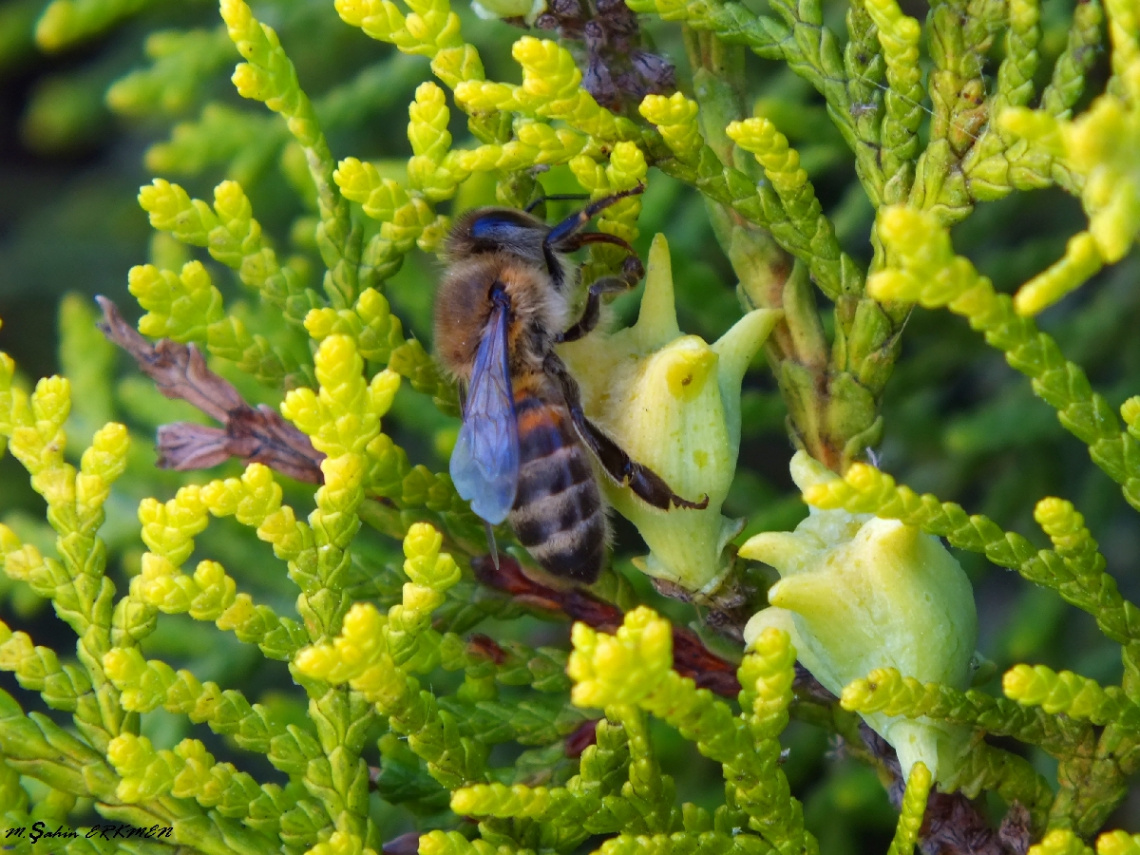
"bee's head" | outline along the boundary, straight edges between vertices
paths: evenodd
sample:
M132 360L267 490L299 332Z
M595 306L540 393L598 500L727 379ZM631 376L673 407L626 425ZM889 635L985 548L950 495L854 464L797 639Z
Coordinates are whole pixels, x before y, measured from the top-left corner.
M549 232L549 227L541 221L521 211L508 208L481 208L466 213L457 222L450 233L446 246L447 255L452 262L476 255L492 252L505 252L532 262L540 262L544 259L543 242Z

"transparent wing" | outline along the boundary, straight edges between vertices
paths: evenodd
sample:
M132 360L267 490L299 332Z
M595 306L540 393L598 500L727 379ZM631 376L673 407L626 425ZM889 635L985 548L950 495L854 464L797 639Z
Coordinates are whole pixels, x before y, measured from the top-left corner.
M519 468L519 436L509 373L507 346L507 306L496 304L477 352L460 432L450 462L450 474L460 496L470 502L472 510L488 523L497 524L503 521L513 506L516 494Z

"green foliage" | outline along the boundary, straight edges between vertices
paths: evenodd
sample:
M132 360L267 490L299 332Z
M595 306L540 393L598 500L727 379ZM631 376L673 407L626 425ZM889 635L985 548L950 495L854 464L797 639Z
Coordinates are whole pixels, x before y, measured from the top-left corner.
M764 11L734 0L628 0L665 55L687 59L675 91L626 91L611 111L593 96L608 56L551 11L563 42L474 17L463 0L320 0L171 8L138 0L19 0L0 9L0 74L38 74L29 57L100 41L30 89L21 143L43 157L119 133L149 139L140 204L156 234L125 282L144 312L138 330L187 360L183 383L201 381L190 344L262 414L277 411L296 429L322 482L314 490L247 458L218 473L157 471L146 434L159 424L203 419L133 375L116 384L114 357L84 299L68 298L60 312L62 374L33 382L0 352L0 672L0 798L4 830L112 822L170 833L125 845L69 839L59 851L360 853L416 849L422 853L800 853L862 850L857 806L886 798L851 770L868 763L895 801L894 825L870 828L888 851L995 851L1140 853L1140 839L1105 828L1140 766L1140 617L1132 578L1140 497L1140 300L1134 287L1140 226L1140 17L1132 1L944 0L920 22L894 0L849 0L843 17L817 0L773 0ZM619 328L634 304L616 303L617 322L564 349L589 415L683 496L708 496L705 509L661 511L607 482L612 506L638 528L651 554L630 564L625 546L591 593L508 576L525 554L505 526L496 531L503 562L491 572L482 524L456 493L444 465L455 436L458 395L427 346L435 261L455 216L470 208L577 192L595 199L645 185L597 218L599 231L651 248L638 322ZM17 270L23 246L65 257L69 232L36 221L51 191L5 203L26 222L0 250L0 266ZM850 565L890 576L853 622L817 623L864 597L865 586L815 582L806 570ZM816 477L797 480L814 516L793 534L800 501L776 477L787 441L769 436L779 420ZM1000 687L968 684L975 622L967 574L983 616L981 646L1003 671ZM612 243L593 242L582 266L585 281L615 273L625 257ZM846 647L848 671L821 665L816 645ZM954 648L927 673L905 655ZM86 221L115 220L97 193ZM847 754L823 756L822 733L842 740ZM1032 583L1011 594L993 567ZM878 444L896 478L865 461ZM94 266L50 281L99 279ZM16 851L45 851L19 835ZM567 641L556 625L578 617Z

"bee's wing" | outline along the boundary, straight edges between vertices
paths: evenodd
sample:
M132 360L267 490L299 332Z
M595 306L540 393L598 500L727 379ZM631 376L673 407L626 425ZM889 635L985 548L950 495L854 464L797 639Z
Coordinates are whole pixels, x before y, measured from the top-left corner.
M460 496L471 503L472 510L488 523L497 524L505 519L515 501L519 468L519 438L509 371L507 347L507 306L496 304L477 351L461 428L450 462L450 474Z

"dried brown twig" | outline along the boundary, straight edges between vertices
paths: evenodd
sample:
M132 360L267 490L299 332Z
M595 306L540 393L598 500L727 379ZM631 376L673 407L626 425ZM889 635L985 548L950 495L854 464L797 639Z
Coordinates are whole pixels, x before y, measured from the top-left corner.
M252 407L246 403L233 385L208 369L202 354L194 344L185 345L166 339L151 343L124 320L113 301L99 295L96 299L103 311L104 319L98 326L109 340L125 350L135 359L141 371L153 380L159 391L168 398L184 400L223 425L219 428L184 422L161 426L157 433L158 467L183 471L210 468L235 457L246 463L261 463L296 480L311 483L322 483L320 466L325 455L313 448L308 437L266 405Z
M524 575L518 563L508 555L499 555L498 568L489 556L472 559L472 569L480 582L511 595L517 600L546 611L562 612L572 619L581 621L596 629L612 632L621 626L624 616L621 609L580 588L558 589L544 585ZM721 696L735 698L741 690L736 675L736 665L718 656L706 648L696 634L685 628L673 626L674 668L682 675L693 679L699 688L706 688Z

